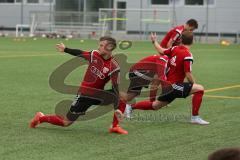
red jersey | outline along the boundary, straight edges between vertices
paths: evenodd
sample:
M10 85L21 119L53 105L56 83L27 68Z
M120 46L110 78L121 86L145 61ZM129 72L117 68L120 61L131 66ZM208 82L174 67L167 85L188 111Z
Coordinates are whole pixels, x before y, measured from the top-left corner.
M118 76L120 69L120 68L116 60L113 58L112 57L106 60L101 56L97 50L94 50L90 52L83 52L81 56L90 62L89 63L87 70L86 70L84 78L80 88L79 87L79 92L83 93L84 94L91 95L94 90L94 89L98 89L103 90L106 83L111 79L113 84L116 84L118 80Z
M182 83L184 80L186 71L187 72L191 72L191 67L193 60L192 54L190 52L186 47L182 46L175 46L173 47L168 49L164 51L164 55L165 54L169 56L168 69L169 69L167 73L167 80L171 82L172 83Z
M139 71L149 71L153 72L157 74L159 79L164 80L166 79L166 70L167 66L168 58L167 56L153 55L144 58L138 62L133 66L130 68L130 72Z
M175 46L179 44L181 39L180 40L181 36L181 35L184 29L184 25L179 25L181 26L178 26L170 30L165 36L162 40L160 44L160 46L164 48L168 48L167 45L170 39L174 40L173 41L173 45L171 46Z

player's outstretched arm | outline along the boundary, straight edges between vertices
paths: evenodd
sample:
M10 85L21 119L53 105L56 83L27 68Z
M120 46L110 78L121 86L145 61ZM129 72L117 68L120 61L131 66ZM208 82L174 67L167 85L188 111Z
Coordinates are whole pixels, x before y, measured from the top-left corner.
M83 52L82 50L76 49L67 48L63 43L58 43L60 44L56 44L56 47L57 51L62 52L64 52L74 56L82 56Z
M167 49L161 47L158 42L157 40L157 36L156 33L151 33L151 40L155 48L158 52L160 55L164 55L164 51Z
M62 52L64 52L65 47L66 48L64 44L62 43L58 43L60 44L56 44L56 47L57 51Z

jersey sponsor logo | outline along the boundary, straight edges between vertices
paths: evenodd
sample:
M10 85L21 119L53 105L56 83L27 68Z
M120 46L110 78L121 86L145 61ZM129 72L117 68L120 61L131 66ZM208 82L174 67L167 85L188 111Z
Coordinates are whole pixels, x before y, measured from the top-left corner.
M97 76L101 79L104 79L105 77L105 76L99 69L94 66L91 66L91 72Z
M105 67L103 69L103 73L107 73L109 70L109 68Z
M176 66L176 60L177 56L175 56L170 59L170 63L171 65Z

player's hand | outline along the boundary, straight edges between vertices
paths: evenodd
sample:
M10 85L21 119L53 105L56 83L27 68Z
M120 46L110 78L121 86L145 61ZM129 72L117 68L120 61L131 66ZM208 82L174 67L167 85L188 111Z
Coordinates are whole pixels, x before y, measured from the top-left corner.
M151 32L151 36L150 37L152 42L158 41L157 40L157 36L156 32L152 33L154 32Z
M60 44L56 44L56 49L60 52L64 52L65 47L66 48L64 44L62 43L58 43Z

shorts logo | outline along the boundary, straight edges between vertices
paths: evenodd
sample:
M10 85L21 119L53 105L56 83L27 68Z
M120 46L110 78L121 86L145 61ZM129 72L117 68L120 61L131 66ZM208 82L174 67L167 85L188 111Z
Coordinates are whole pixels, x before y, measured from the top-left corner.
M175 84L172 84L172 87L177 90L182 91L183 91L183 87Z
M103 69L103 73L107 73L109 70L109 68L105 67Z

